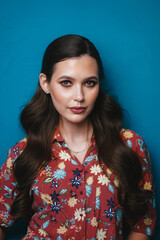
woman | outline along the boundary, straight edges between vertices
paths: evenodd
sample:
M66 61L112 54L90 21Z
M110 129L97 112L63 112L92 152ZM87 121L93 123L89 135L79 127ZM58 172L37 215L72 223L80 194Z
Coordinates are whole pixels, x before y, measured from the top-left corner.
M27 138L16 144L8 153L8 157L1 170L1 225L3 229L9 226L17 219L21 217L29 219L29 225L27 233L22 239L89 239L123 239L122 223L126 222L129 229L128 240L143 240L152 235L155 222L155 212L152 177L148 152L142 138L130 130L122 129L122 111L118 104L113 101L111 97L104 94L100 85L103 78L103 68L99 54L94 45L86 38L75 35L65 35L52 42L45 51L37 91L33 98L23 110L21 116L21 122L27 134Z

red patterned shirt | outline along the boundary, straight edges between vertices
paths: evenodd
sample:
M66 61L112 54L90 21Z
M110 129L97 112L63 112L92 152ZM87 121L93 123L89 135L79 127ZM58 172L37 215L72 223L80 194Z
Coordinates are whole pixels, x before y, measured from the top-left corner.
M28 227L27 233L22 239L47 240L83 240L101 240L106 239L113 240L122 240L122 227L123 209L118 201L117 194L118 180L109 168L104 165L100 166L97 155L96 143L92 138L92 145L87 151L83 164L76 157L72 155L69 149L61 135L58 127L54 134L52 147L53 157L47 166L41 170L35 180L31 189L34 196L33 207L36 212L32 217ZM16 185L16 181L13 175L13 163L26 146L26 139L24 139L8 151L8 158L1 168L0 177L0 225L6 227L11 226L14 220L10 213L10 207L12 200L12 192ZM144 189L153 191L153 184L152 180L150 160L147 148L142 138L131 130L122 129L121 136L124 142L138 154L142 165L143 173L143 178L140 184ZM153 197L148 204L148 211L144 218L140 219L138 223L133 227L133 231L143 233L149 236L152 235L155 223L155 201L153 193Z

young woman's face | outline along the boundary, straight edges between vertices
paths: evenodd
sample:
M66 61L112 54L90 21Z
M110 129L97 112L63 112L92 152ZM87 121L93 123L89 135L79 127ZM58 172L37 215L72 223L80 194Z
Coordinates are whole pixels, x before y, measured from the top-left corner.
M50 82L47 83L48 91L50 94L54 105L56 109L59 113L63 122L66 121L74 123L80 123L86 120L93 108L99 92L98 66L96 60L88 55L81 55L83 56L68 59L58 63L55 65L55 69Z

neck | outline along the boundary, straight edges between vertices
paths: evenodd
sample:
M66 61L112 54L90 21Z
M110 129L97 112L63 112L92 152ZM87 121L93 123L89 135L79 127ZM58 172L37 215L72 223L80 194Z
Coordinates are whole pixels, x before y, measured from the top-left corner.
M91 123L88 121L87 121L80 123L72 123L62 120L60 120L59 127L61 133L63 138L67 141L67 140L72 142L73 143L77 144L90 141L92 136L93 130Z

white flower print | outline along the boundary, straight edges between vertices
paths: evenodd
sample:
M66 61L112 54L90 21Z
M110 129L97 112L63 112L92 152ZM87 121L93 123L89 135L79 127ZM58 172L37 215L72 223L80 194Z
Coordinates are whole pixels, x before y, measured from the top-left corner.
M59 154L60 159L61 159L65 161L69 160L70 162L71 156L64 150L65 151L61 150Z
M86 217L85 210L83 210L80 208L78 209L76 209L74 213L75 219L77 219L79 222L80 220L84 221L85 215Z
M102 174L98 176L98 183L102 183L100 184L105 185L105 183L107 187L108 185L108 184L110 181L106 175L104 173L102 176Z
M97 174L102 172L102 170L100 166L100 165L93 164L95 165L90 168L91 173L92 173L96 175L97 175Z
M97 234L97 238L96 239L100 240L104 240L106 237L106 232L105 230L104 232L102 227L100 230L98 228Z

